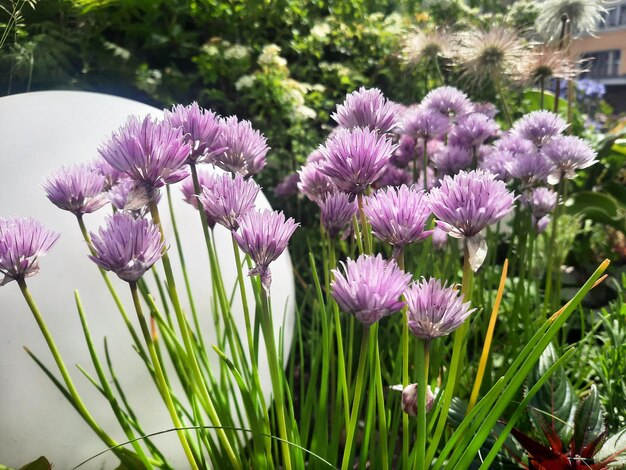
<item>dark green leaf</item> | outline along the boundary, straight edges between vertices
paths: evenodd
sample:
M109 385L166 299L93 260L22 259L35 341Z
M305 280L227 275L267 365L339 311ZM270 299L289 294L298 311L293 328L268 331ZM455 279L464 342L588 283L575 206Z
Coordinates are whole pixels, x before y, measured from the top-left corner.
M21 467L19 470L49 470L53 467L48 460L42 456L36 460Z
M595 462L604 462L610 459L611 462L610 469L621 469L626 468L626 429L622 429L622 430L608 439L594 457Z
M557 439L567 446L573 434L577 400L573 387L562 368L559 368L546 382L532 399L529 406L531 421L537 430L543 435L546 443L550 444L553 448L558 445ZM528 376L529 387L544 374L557 359L557 354L554 347L550 344L543 353L534 369Z
M599 435L603 433L604 429L604 415L602 406L595 386L593 384L589 395L580 402L575 418L574 443L576 451L579 455L582 448L588 445Z

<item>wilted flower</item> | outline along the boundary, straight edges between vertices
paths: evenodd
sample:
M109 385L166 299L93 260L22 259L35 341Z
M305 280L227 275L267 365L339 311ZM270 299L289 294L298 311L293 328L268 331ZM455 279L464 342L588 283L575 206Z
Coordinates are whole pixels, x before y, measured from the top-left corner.
M472 155L468 148L451 145L446 145L432 155L431 160L436 169L443 175L454 175L459 171L468 168L472 163Z
M488 139L496 136L499 131L499 127L494 120L481 113L471 113L459 118L457 124L450 133L449 138L449 144L464 147L476 147L481 145Z
M221 225L232 231L236 230L239 226L239 218L254 209L254 204L260 188L258 184L252 179L245 180L241 175L222 174L220 177L216 177L213 184L205 187L199 197L199 200L207 215Z
M413 282L404 295L408 306L407 316L409 331L417 337L428 340L447 335L462 325L465 320L476 309L470 309L470 302L463 303L463 297L459 291L444 285L439 280L432 278L428 280L423 279L418 282Z
M473 106L471 102L465 94L456 88L448 86L443 86L430 91L421 102L421 106L425 108L439 113L444 116L456 121L459 117L472 112Z
M418 138L427 140L441 136L447 133L450 126L450 122L448 118L441 114L432 112L432 110L420 106L409 109L403 116L403 120L400 124L400 129L402 133L416 139Z
M539 6L539 14L537 18L535 26L537 31L546 35L548 39L560 36L561 26L564 18L568 19L572 24L571 33L592 33L597 27L606 11L604 7L605 2L601 0L545 0Z
M197 174L200 194L196 194L193 180L189 178L183 181L180 187L185 202L186 202L196 209L199 209L199 197L205 189L212 189L220 177L213 171L209 169L199 170ZM212 229L216 226L216 221L205 209L205 214L208 226Z
M334 279L331 283L333 297L344 312L352 314L361 322L368 326L393 313L400 310L405 304L399 299L408 286L411 275L401 270L393 260L385 261L380 254L376 256L368 255L362 255L355 261L349 259L344 263L342 262L344 274L340 269L333 269Z
M117 184L108 191L107 196L113 207L118 210L127 210L132 212L136 215L143 216L149 210L148 206L150 199L146 196L146 192L136 186L136 183L126 176L120 180ZM155 197L154 202L158 203L160 199L160 195L158 192Z
M545 145L542 150L545 156L549 158L555 165L556 171L553 175L552 182L556 183L560 178L564 177L570 179L575 178L575 171L586 168L596 163L596 153L585 140L574 136L557 136Z
M408 35L404 43L402 51L402 58L408 64L413 66L417 65L424 60L435 60L439 57L445 57L449 55L449 43L446 39L446 36L437 30L428 32L417 30Z
M222 130L218 116L213 112L200 107L196 101L187 106L179 105L173 106L171 111L164 109L164 120L171 126L175 128L181 128L183 133L184 139L190 146L190 153L188 159L188 163L199 163L208 160L212 155L224 150L218 146L216 142Z
M31 218L16 217L6 219L0 218L0 272L4 277L0 282L0 287L14 280L21 281L38 273L39 269L38 259L46 254L58 239L59 234L49 230L36 220Z
M461 171L453 177L445 176L441 182L440 186L431 190L429 197L431 209L438 219L436 224L455 238L471 237L477 234L489 225L495 223L511 211L514 200L513 194L507 190L506 186L502 181L496 180L492 173L482 170L476 170L469 172Z
M317 161L313 161L303 166L298 172L299 176L299 180L297 186L301 193L305 195L310 201L320 201L326 194L335 190L335 186L330 177L321 171L322 162Z
M78 164L61 168L48 177L44 185L44 189L49 200L55 205L61 209L71 212L77 216L87 213L91 213L100 208L108 202L104 194L105 177L91 167L84 164Z
M429 208L426 194L413 186L409 188L403 184L400 188L391 187L379 190L364 199L363 210L372 227L373 234L378 238L392 245L397 251L410 243L418 242L428 237L433 232L425 229L425 225L431 213Z
M486 31L475 29L459 33L457 37L458 42L454 52L454 60L463 70L463 75L475 82L480 82L486 79L492 79L500 75L508 76L517 72L526 55L526 47L515 31L508 28L498 26Z
M553 137L562 133L568 125L559 115L549 111L541 110L531 112L515 122L511 131L511 135L516 135L532 142L538 148L540 148Z
M411 416L416 417L418 413L417 405L418 393L418 385L414 383L415 384L409 384L402 392L402 401L401 406L403 411ZM431 410L434 403L434 396L428 385L426 388L426 410L427 414Z
M334 192L328 194L318 202L321 212L321 220L324 228L330 237L335 237L349 225L357 210L357 205L355 201L351 199L348 194L340 192Z
M262 285L269 291L271 280L271 273L269 269L269 264L278 258L286 248L290 238L299 225L291 218L285 220L284 213L268 210L259 211L251 210L240 217L238 232L232 232L240 248L249 255L256 265L248 274L260 276Z
M345 129L340 130L321 147L320 151L325 155L325 159L320 167L320 171L330 177L333 182L339 189L352 194L360 194L372 183L381 176L395 148L387 137L369 129L356 128L351 130Z
M298 192L298 184L300 181L300 177L299 173L295 172L296 173L289 173L274 189L274 194L278 197L283 198L287 198L296 195Z
M118 212L107 218L105 227L100 227L97 234L91 233L95 254L89 256L98 266L105 270L114 272L120 278L128 282L135 282L162 257L164 246L158 227L149 220L141 218L135 218L128 213Z
M567 52L551 46L541 46L533 49L529 55L523 70L520 70L523 79L531 83L539 82L543 83L552 78L567 80L574 78L581 70L577 67L578 64L568 56Z
M269 150L264 136L257 130L253 129L251 123L246 120L239 121L235 115L224 119L220 119L222 131L215 145L219 151L211 151L214 155L211 159L211 163L227 171L245 176L254 175L261 171L266 164L266 155Z
M396 126L399 113L401 109L397 104L386 99L380 90L376 88L368 89L362 87L358 90L347 95L345 100L342 105L337 105L337 111L330 116L342 127L348 129L359 127L374 130L378 130L383 133L388 132Z
M183 141L183 136L181 128L173 128L165 122L159 122L147 116L142 120L135 116L130 116L125 125L118 129L98 150L102 157L113 167L126 174L136 182L149 189L158 188L166 184L177 182L185 178L188 174L185 164L190 151L189 145Z

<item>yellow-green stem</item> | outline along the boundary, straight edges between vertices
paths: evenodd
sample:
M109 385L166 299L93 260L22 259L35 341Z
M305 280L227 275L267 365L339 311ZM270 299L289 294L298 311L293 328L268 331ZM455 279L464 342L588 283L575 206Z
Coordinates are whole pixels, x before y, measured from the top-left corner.
M426 446L426 389L428 385L428 369L429 347L429 340L419 339L417 347L418 354L417 367L418 380L417 389L418 394L417 401L417 429L416 452L416 468L419 470L424 470L428 468L428 464L425 460Z
M192 469L197 469L199 468L189 444L181 421L176 410L158 355L144 316L138 294L138 291L136 282L129 283L133 301L142 332L149 352L152 364L154 368L155 376L160 393L170 414L173 423L177 430L176 431L186 456Z
M173 273L166 247L164 246L162 258L162 262L166 275L168 291L170 295L183 340L187 355L188 362L193 376L196 388L199 392L207 412L214 426L218 428L216 431L230 462L234 469L240 469L241 465L227 437L206 386L204 379L200 370L190 336L187 321L181 307L177 291ZM151 201L149 205L150 210L153 221L160 231L162 241L166 241L157 205L155 201Z
M409 384L409 335L407 309L406 304L401 311L402 317L402 381L403 391ZM406 413L402 413L402 466L403 470L408 469L409 465L409 415ZM403 270L405 269L404 250L400 248L398 255L398 266Z

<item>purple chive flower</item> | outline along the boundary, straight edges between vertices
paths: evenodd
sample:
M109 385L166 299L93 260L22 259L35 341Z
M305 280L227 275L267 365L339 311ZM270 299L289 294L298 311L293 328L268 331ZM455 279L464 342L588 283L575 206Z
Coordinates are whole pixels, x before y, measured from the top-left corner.
M190 151L188 158L188 163L201 163L207 161L217 153L225 150L224 148L220 148L217 140L222 132L222 128L219 121L219 116L213 112L200 107L197 102L194 102L187 106L180 105L173 106L171 110L164 110L164 120L171 126L175 128L181 128L183 133L185 142L189 143Z
M91 213L100 208L108 202L104 193L105 177L89 166L84 164L78 164L61 168L48 177L44 185L44 189L49 200L55 205L61 209L71 212L77 216L87 213Z
M347 95L345 100L342 105L337 105L337 110L331 116L340 126L347 129L351 129L357 127L378 130L383 133L389 132L396 126L401 107L395 103L390 101L385 98L380 90L376 88L368 89L362 87L358 90Z
M321 171L322 164L317 161L312 161L303 166L298 172L299 176L299 181L297 185L299 191L312 201L318 201L324 198L325 195L335 190L336 188L330 177L325 174Z
M325 158L324 154L317 149L315 149L308 155L306 160L306 164L323 161Z
M400 129L402 133L410 136L416 138L428 140L442 136L447 133L450 127L450 121L447 117L422 106L417 106L410 109L403 114L403 119L400 125Z
M466 169L472 164L472 155L469 149L465 147L461 147L453 145L448 145L441 148L431 156L431 161L440 174L445 175L453 175L461 170Z
M124 173L117 169L113 167L105 160L101 158L97 158L89 164L92 168L92 169L105 178L105 181L103 189L104 191L108 191L120 181L125 175Z
M477 170L469 172L462 171L453 177L445 176L441 182L440 186L431 190L429 197L429 202L433 213L438 218L437 225L450 235L457 238L472 237L476 235L486 227L498 221L512 210L514 199L513 193L509 192L503 182L496 180L492 173L482 170Z
M236 116L232 116L225 119L221 119L222 132L216 143L219 152L213 152L214 155L210 162L227 171L245 176L253 175L258 173L263 169L266 164L266 155L269 150L266 139L258 130L254 130L250 122L246 120L239 121Z
M300 176L297 172L295 173L291 173L286 176L274 189L274 194L278 197L283 198L287 198L298 194L298 184L300 181Z
M352 130L343 129L337 132L335 136L329 139L320 149L326 158L319 170L329 176L335 185L341 190L353 194L361 194L367 187L381 176L395 148L387 137L369 129L356 128Z
M221 225L232 231L236 230L239 226L238 219L248 212L254 209L255 201L260 189L259 185L252 179L246 180L240 175L223 174L215 179L214 184L203 189L202 194L198 197L207 215Z
M156 192L149 190L161 187L166 184L178 182L188 176L188 171L185 164L191 147L183 141L182 130L173 128L167 123L154 120L148 115L142 121L136 116L130 116L125 125L118 129L98 150L101 155L111 166L124 173L136 182L145 187L156 196Z
M131 214L124 212L118 212L106 218L105 226L100 227L97 234L92 232L91 236L96 254L88 257L102 269L113 272L124 281L135 282L162 257L164 246L158 227L149 220L141 218L134 218Z
M557 183L561 177L569 179L575 178L575 170L587 168L597 162L596 158L597 154L586 141L578 137L572 136L557 136L547 143L542 150L545 156L554 163L556 170L553 174L552 182Z
M514 158L508 151L500 151L492 147L482 146L480 153L483 155L480 155L479 168L493 173L498 179L507 182L511 176L508 170L508 165Z
M350 223L357 210L357 205L355 201L350 199L348 194L340 192L334 192L328 194L318 202L321 212L321 220L324 228L330 237L337 237Z
M388 165L385 171L380 178L375 181L372 185L373 188L381 188L391 186L411 185L412 180L412 176L409 171L405 169L399 168L393 165Z
M233 234L240 248L249 255L256 265L248 274L260 276L262 285L269 291L271 280L271 273L269 269L269 264L278 258L286 248L289 240L299 225L292 217L286 220L283 213L269 210L258 211L251 210L239 218L239 230Z
M409 384L402 392L402 401L401 405L403 412L404 412L411 416L416 417L418 413L417 404L418 396L418 385L414 383L415 384ZM431 410L434 403L434 396L428 385L426 391L426 410L427 414Z
M493 144L496 149L502 151L506 151L516 158L522 156L532 153L536 153L536 148L530 141L516 134L507 133Z
M450 133L449 138L449 144L464 147L477 147L481 145L488 139L496 136L499 132L499 128L496 122L492 119L483 114L477 113L476 112L460 117L457 124Z
M435 89L429 92L422 101L421 105L425 108L436 112L455 121L462 116L472 112L473 106L471 102L465 94L456 88L448 86L444 86Z
M383 318L400 310L405 304L399 299L407 288L412 275L401 270L394 260L385 261L379 253L377 256L367 255L362 255L355 261L348 259L343 265L343 273L338 269L332 270L334 279L331 283L333 297L344 312L352 314L365 325L369 326Z
M511 131L512 134L519 136L530 141L539 149L552 138L562 133L567 126L566 122L558 115L549 111L540 110L542 111L534 111L524 116L515 123Z
M447 335L459 327L475 309L470 309L470 302L464 303L461 293L453 288L442 285L441 281L432 278L428 280L423 279L418 282L413 282L409 289L404 293L408 308L407 314L409 331L416 337L429 340Z
M411 243L418 242L431 235L432 230L425 230L425 225L431 213L429 208L426 194L414 186L410 187L403 185L399 188L390 188L379 190L364 199L363 210L372 227L373 234L378 238L394 246L394 250L399 250Z
M416 157L416 140L408 135L401 135L399 139L397 148L390 159L390 163L398 167L403 168L407 167Z
M180 188L185 202L186 202L196 209L199 209L199 195L196 195L193 180L188 178L183 181ZM213 171L209 169L199 170L197 175L198 179L200 194L206 189L212 189L220 177ZM212 229L216 226L216 221L205 209L205 214L208 226Z
M14 280L21 281L38 273L39 269L39 258L47 254L58 238L59 234L49 230L36 220L31 218L15 217L6 219L0 218L0 272L4 277L0 282L0 287Z
M549 175L553 173L555 169L554 165L541 153L534 149L530 152L525 154L521 154L510 159L506 167L509 173L513 178L521 180L523 186L527 187L536 185L547 181Z
M439 184L439 181L435 174L435 172L429 165L426 170L427 176L427 191ZM424 171L420 168L417 180L414 184L417 188L424 188Z
M443 249L447 245L448 239L448 233L436 225L432 234L432 242L434 247L439 249Z
M538 233L542 233L549 223L551 218L550 216L557 204L557 193L550 189L543 187L533 189L529 194L525 195L525 200L531 209L532 219L533 225Z
M492 119L496 116L499 112L497 108L493 103L487 102L482 102L480 103L473 103L473 112L483 114L488 117Z

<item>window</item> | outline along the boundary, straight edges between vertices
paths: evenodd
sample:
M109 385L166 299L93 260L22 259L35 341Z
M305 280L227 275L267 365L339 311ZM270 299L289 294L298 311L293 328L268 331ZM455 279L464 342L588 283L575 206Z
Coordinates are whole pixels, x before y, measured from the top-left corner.
M613 6L609 7L603 15L602 19L598 25L599 29L611 28L621 26L626 26L626 2Z
M621 57L621 51L616 49L615 50L599 51L584 54L583 58L590 66L589 71L586 75L590 78L605 78L618 76Z

